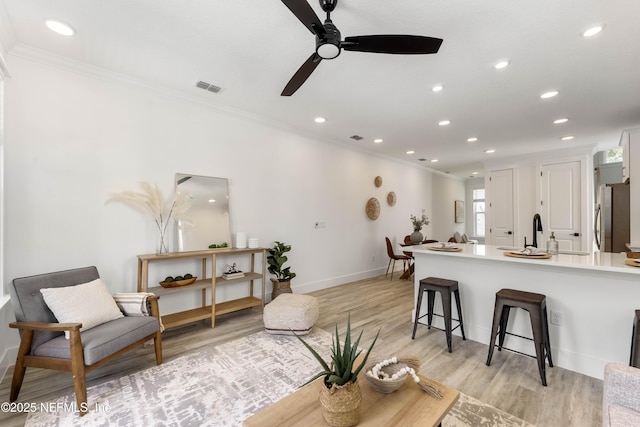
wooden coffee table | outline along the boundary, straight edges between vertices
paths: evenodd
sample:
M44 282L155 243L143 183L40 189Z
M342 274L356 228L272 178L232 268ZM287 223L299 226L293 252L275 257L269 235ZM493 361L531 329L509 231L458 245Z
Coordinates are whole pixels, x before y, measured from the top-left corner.
M421 379L436 386L444 395L442 399L436 399L425 392L409 377L401 388L390 394L383 394L376 392L363 376L365 372L360 372L359 379L362 395L362 414L359 426L407 426L426 427L439 425L444 417L459 398L459 392L455 390L420 375ZM327 425L321 413L319 398L320 387L324 386L321 378L244 420L244 425L248 427L263 427L302 426L306 427Z

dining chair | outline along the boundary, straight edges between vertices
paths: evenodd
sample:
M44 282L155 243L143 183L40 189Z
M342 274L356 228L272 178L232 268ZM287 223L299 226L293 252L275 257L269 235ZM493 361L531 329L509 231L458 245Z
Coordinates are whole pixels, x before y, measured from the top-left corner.
M399 260L403 260L403 272L406 272L407 266L407 262L411 261L411 257L406 255L399 255L394 253L392 245L390 239L387 237L385 237L387 249L387 253L389 257L389 261L385 277L389 274L389 267L392 266L391 271L391 276L390 280L393 280L393 275L395 267L395 262Z

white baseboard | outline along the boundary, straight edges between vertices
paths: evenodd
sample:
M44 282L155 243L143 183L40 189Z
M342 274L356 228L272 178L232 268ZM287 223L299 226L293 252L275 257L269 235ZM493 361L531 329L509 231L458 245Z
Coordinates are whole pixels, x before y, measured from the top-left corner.
M297 286L292 284L292 290L298 293L306 293L329 288L360 280L362 280L378 276L385 272L385 268L378 268L376 269L337 277L317 282L303 284Z

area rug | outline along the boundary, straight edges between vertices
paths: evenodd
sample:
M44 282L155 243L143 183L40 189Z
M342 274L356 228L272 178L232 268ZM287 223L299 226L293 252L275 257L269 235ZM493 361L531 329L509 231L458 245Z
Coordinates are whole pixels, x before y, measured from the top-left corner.
M45 409L30 414L25 426L220 426L242 426L243 420L291 393L318 372L319 364L295 337L259 332L215 347L207 347L169 362L91 387L87 389L89 413L81 418L76 409L74 394L66 395L44 405ZM462 393L458 402L443 421L443 427L487 426L530 427L526 422ZM330 353L332 335L315 327L304 339L326 358Z

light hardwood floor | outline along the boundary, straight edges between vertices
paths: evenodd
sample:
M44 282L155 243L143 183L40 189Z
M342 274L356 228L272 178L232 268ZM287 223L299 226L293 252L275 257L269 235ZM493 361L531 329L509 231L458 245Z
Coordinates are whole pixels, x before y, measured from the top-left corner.
M348 311L354 332L364 331L362 342L366 346L373 338L377 329L381 328L380 337L373 350L380 354L397 355L418 354L422 361L421 373L538 426L601 426L602 381L556 367L547 369L548 388L541 385L534 359L508 352L495 352L491 367L486 367L487 345L453 336L453 353L447 353L445 337L442 331L419 327L415 340L411 340L412 326L410 315L413 305L413 281L389 280L382 276L314 292L320 303L320 317L316 326L332 333L338 324L340 333L344 332ZM262 330L262 308L255 308L218 317L213 330L206 321L166 331L163 335L164 363L206 345L215 345ZM70 374L31 368L27 372L19 398L21 402L46 402L73 391ZM88 375L88 387L156 364L152 346L137 349ZM22 426L27 415L0 413L0 426ZM0 402L8 402L12 370L10 368L0 384ZM460 291L464 299L464 288Z

